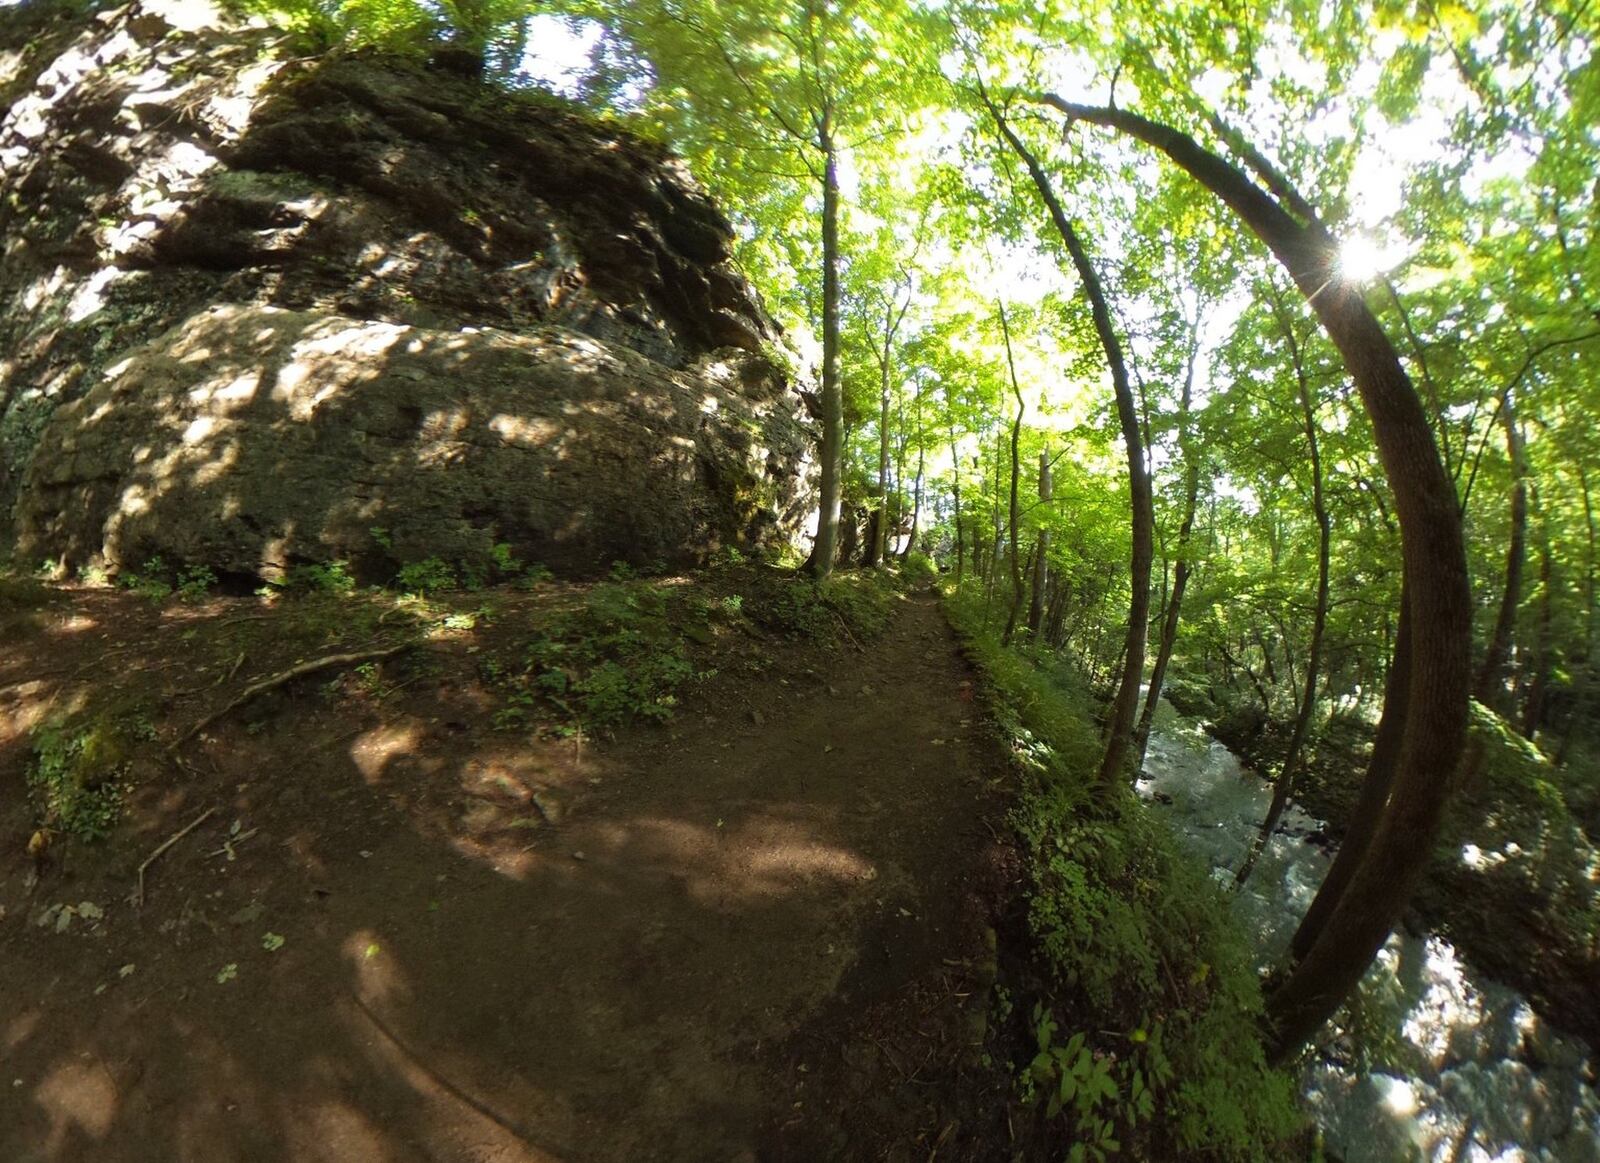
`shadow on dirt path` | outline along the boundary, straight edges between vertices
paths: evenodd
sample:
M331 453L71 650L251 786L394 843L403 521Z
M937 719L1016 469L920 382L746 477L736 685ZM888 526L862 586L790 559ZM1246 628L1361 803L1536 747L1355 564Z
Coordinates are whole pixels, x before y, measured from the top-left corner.
M598 1161L880 1157L883 1136L854 1132L841 1092L806 1074L870 1044L874 1064L855 1072L855 1090L927 1087L957 1070L969 964L981 954L988 905L980 898L1005 767L979 723L968 672L934 597L902 598L889 629L863 651L763 644L770 666L710 681L667 727L634 730L603 744L533 743L490 730L490 713L449 656L376 712L287 697L273 716L220 729L203 750L193 786L146 789L140 826L31 883L18 835L21 746L0 747L0 1091L0 1159L25 1163L82 1161ZM208 804L218 812L162 859L142 911L126 899L138 861ZM932 1098L913 1135L923 1157L952 1132ZM14 719L29 678L15 656L0 665ZM935 1014L944 1033L899 1029ZM36 644L32 665L51 670L49 646Z

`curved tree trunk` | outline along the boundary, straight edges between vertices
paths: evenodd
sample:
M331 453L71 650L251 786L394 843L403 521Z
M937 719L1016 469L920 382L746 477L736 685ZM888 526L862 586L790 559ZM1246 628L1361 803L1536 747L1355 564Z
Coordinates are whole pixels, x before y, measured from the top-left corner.
M1001 110L985 97L988 108L1005 140L1025 164L1080 277L1112 376L1120 424L1125 443L1130 484L1132 548L1130 567L1131 599L1121 659L1122 674L1108 718L1106 746L1097 777L1102 785L1111 785L1125 778L1144 663L1154 545L1153 498L1137 413L1126 365L1100 281L1042 166L1005 120Z
M1306 296L1345 362L1371 421L1380 459L1394 494L1401 531L1406 589L1412 617L1411 680L1401 754L1387 808L1361 861L1313 946L1267 1001L1272 1057L1282 1059L1309 1039L1352 990L1397 921L1427 863L1465 740L1471 675L1471 603L1459 507L1424 408L1389 339L1357 289L1338 277L1336 240L1314 220L1301 224L1242 172L1183 133L1117 109L1081 106L1047 95L1040 99L1072 118L1117 129L1155 146L1226 202L1273 252Z
M1291 957L1302 961L1321 935L1369 847L1387 805L1400 757L1411 687L1411 619L1406 591L1402 589L1393 653L1385 683L1383 708L1360 792L1333 861L1291 942Z

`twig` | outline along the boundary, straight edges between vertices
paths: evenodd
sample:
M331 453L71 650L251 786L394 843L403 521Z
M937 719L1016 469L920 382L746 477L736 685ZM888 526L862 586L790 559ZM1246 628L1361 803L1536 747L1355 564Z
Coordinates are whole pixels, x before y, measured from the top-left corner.
M241 651L227 671L211 682L192 687L180 689L174 693L174 697L184 697L217 687L232 679L245 659L245 652Z
M416 643L407 643L379 650L331 655L300 664L248 686L225 706L201 719L167 749L174 753L204 729L245 703L264 693L301 677L327 669L386 658L413 648Z
M233 846L241 844L258 833L259 828L252 828L236 836L229 837L223 847L206 854L207 859L213 858L227 854L233 850Z
M217 810L213 807L207 809L186 826L171 836L154 850L139 866L135 902L138 907L143 907L145 896L144 888L146 869L169 849L213 814Z
M880 1050L884 1057L895 1070L902 1081L907 1080L907 1074L896 1058L879 1039L869 1034L868 1039Z
M840 614L836 611L831 611L846 637L858 652L864 652L864 649L851 633L847 624Z

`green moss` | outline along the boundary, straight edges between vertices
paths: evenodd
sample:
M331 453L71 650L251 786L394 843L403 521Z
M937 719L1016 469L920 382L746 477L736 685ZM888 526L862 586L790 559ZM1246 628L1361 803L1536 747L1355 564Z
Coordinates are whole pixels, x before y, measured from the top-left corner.
M155 739L154 727L147 715L135 712L103 712L92 717L55 721L36 730L33 740L33 762L27 777L28 788L40 825L89 840L105 838L118 822L128 786L128 775L136 748Z

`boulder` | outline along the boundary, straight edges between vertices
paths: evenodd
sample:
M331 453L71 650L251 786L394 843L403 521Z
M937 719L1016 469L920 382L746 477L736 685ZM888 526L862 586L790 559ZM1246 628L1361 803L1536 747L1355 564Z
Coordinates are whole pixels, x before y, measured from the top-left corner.
M396 554L446 557L498 539L535 546L553 568L595 569L611 556L690 562L719 542L749 547L795 532L811 491L801 390L779 331L733 263L733 233L724 216L661 145L553 100L373 53L294 56L279 33L192 0L144 0L104 9L34 0L0 22L0 550L125 565L149 556L231 570L373 550L367 525L387 529ZM531 457L486 427L497 416L559 426ZM289 369L313 366L334 378L309 415ZM459 423L449 474L423 453L445 438L429 424ZM296 490L263 474L272 464L303 475ZM248 379L263 386L247 405L226 394ZM428 493L399 481L403 466L428 482ZM513 504L513 478L529 492Z
M140 568L150 559L204 563L222 572L276 579L296 563L348 560L366 577L384 578L402 563L436 557L448 563L487 566L497 544L509 544L516 557L571 573L591 572L611 562L697 564L721 546L765 546L792 536L805 512L802 482L812 443L782 376L757 356L733 350L676 371L616 345L563 328L441 330L260 306L218 306L205 310L113 364L89 391L51 414L21 487L15 518L23 557Z

